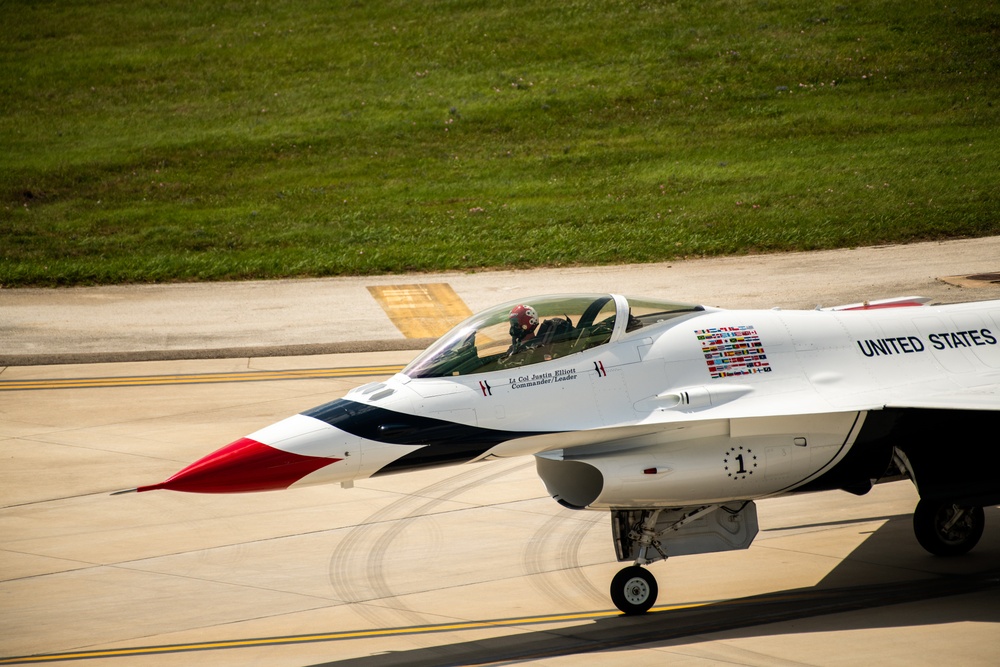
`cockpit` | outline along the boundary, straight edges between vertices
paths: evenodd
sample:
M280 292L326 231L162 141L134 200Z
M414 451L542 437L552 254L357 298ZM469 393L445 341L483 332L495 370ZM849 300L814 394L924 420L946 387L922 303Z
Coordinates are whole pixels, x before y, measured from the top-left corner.
M704 310L703 306L647 299L631 299L616 295L568 295L536 297L502 304L475 315L456 326L407 366L402 373L411 378L428 378L478 374L524 366L576 354L627 336L638 330L684 314Z

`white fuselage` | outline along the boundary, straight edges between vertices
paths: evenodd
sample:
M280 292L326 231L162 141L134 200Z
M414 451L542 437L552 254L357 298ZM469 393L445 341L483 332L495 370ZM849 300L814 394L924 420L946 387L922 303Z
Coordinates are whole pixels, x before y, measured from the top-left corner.
M251 443L253 460L243 465L240 455L217 456L206 469L219 472L207 492L258 490L353 480L429 467L528 454L536 455L539 473L553 497L570 506L594 508L667 507L765 497L811 486L844 461L860 435L868 442L876 425L865 426L873 410L918 407L997 410L1000 369L1000 302L865 310L767 311L718 310L691 306L656 313L657 304L604 295L580 315L560 343L504 353L488 353L505 345L491 325L504 320L506 305L469 327L458 327L404 371L385 381L358 387L343 398L255 432L241 442ZM882 442L880 454L867 457L860 481L878 478L888 465L892 450ZM257 460L286 473L272 484L258 481ZM200 490L201 477L184 487L176 479L143 489ZM571 306L570 299L551 303L553 314Z

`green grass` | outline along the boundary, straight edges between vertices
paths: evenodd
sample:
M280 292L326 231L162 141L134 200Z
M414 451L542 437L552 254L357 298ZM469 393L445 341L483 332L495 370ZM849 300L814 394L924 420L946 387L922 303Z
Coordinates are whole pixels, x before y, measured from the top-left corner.
M653 261L678 257L839 247L1000 234L1000 6L992 2L866 1L813 2L771 1L581 2L249 2L5 2L0 36L0 286L232 279Z

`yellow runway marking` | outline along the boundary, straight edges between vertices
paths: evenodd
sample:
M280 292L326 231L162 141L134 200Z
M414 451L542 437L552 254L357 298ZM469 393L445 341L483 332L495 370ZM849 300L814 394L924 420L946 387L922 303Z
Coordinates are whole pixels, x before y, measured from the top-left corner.
M309 643L326 642L353 639L422 634L495 628L525 625L594 620L622 615L620 611L603 611L571 614L540 616L419 626L275 637L130 648L86 651L5 658L0 658L0 664L25 664L56 661L117 657L129 657L155 654ZM649 613L695 608L711 604L706 602L690 604L654 607Z
M169 385L176 384L197 384L286 380L324 378L341 378L392 375L402 370L403 366L398 365L296 370L254 371L219 373L156 375L146 376L24 380L0 381L0 391L112 387Z
M445 283L369 286L369 291L403 335L409 338L437 338L471 315L471 311L449 285Z

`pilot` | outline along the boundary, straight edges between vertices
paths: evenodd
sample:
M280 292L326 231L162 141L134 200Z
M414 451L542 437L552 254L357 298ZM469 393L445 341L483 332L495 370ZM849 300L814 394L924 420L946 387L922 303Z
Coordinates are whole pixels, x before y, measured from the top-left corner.
M511 310L509 315L510 325L509 331L512 339L512 351L524 345L535 338L535 331L539 322L536 311L529 305L517 305Z
M536 330L539 324L539 320L536 311L530 305L522 304L514 307L509 314L511 344L501 363L513 362L518 364L531 363L524 355L542 341L536 337Z

